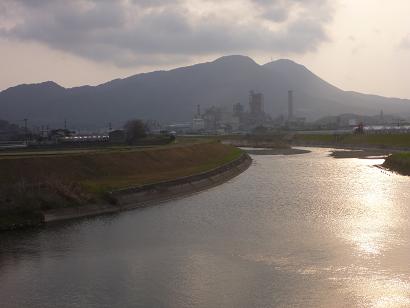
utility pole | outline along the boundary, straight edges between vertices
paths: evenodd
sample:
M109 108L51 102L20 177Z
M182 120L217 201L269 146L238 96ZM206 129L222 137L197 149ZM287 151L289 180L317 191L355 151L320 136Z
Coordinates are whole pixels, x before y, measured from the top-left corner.
M288 121L292 121L293 117L294 117L293 112L293 90L289 90L288 93Z
M25 134L25 138L27 142L28 140L28 125L27 127L28 119L26 118L24 119L23 120L25 124L24 123Z
M68 120L64 119L64 129L67 130L67 121Z

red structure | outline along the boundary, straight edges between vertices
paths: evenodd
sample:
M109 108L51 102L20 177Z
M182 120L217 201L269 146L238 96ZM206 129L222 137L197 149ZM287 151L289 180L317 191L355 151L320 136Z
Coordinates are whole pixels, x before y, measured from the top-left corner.
M362 122L361 121L357 127L354 132L356 133L354 134L363 134L364 132L364 126Z

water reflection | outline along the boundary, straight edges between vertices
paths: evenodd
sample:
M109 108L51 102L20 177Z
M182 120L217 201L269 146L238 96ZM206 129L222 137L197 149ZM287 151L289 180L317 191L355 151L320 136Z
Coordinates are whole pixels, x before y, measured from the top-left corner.
M252 167L243 174L226 184L196 195L170 202L163 206L53 226L34 232L23 232L1 235L0 240L0 296L2 307L247 307L297 306L302 307L398 307L410 305L410 243L407 238L410 233L408 201L410 197L409 178L387 173L371 165L380 164L383 160L339 159L329 158L327 149L313 149L311 154L289 156L255 156Z
M357 176L363 177L358 183L354 183L355 179L352 179L352 185L357 187L352 201L357 209L356 215L350 217L350 221L347 222L347 228L348 236L358 247L359 253L363 253L371 257L382 253L394 243L394 234L392 230L399 222L400 218L393 205L391 197L394 189L394 182L389 176L390 174L381 173L379 169L375 168L368 168L369 165L383 164L383 160L362 160L359 167L363 170Z

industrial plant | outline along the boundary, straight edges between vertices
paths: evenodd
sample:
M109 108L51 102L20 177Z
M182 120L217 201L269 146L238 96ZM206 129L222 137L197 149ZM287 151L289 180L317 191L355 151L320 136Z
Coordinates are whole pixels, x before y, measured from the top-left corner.
M276 118L272 118L269 114L265 112L265 103L264 94L251 90L249 93L249 102L247 107L238 102L233 104L231 108L227 107L218 107L212 106L201 112L201 106L198 104L196 112L192 120L192 126L186 125L184 130L191 130L196 133L216 133L218 134L251 132L258 128L272 129L295 128L303 128L305 124L305 118L295 117L294 112L293 91L289 90L288 95L288 112L287 116L281 115Z

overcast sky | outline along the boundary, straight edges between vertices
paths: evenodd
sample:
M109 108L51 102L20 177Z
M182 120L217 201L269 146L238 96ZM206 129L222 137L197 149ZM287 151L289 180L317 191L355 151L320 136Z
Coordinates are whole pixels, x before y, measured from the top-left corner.
M94 85L113 79L153 70L166 69L212 60L222 55L237 54L248 55L261 64L280 58L289 58L304 65L324 79L343 89L406 98L410 98L410 0L117 0L0 0L0 90L18 84L53 80L66 87L88 84Z

